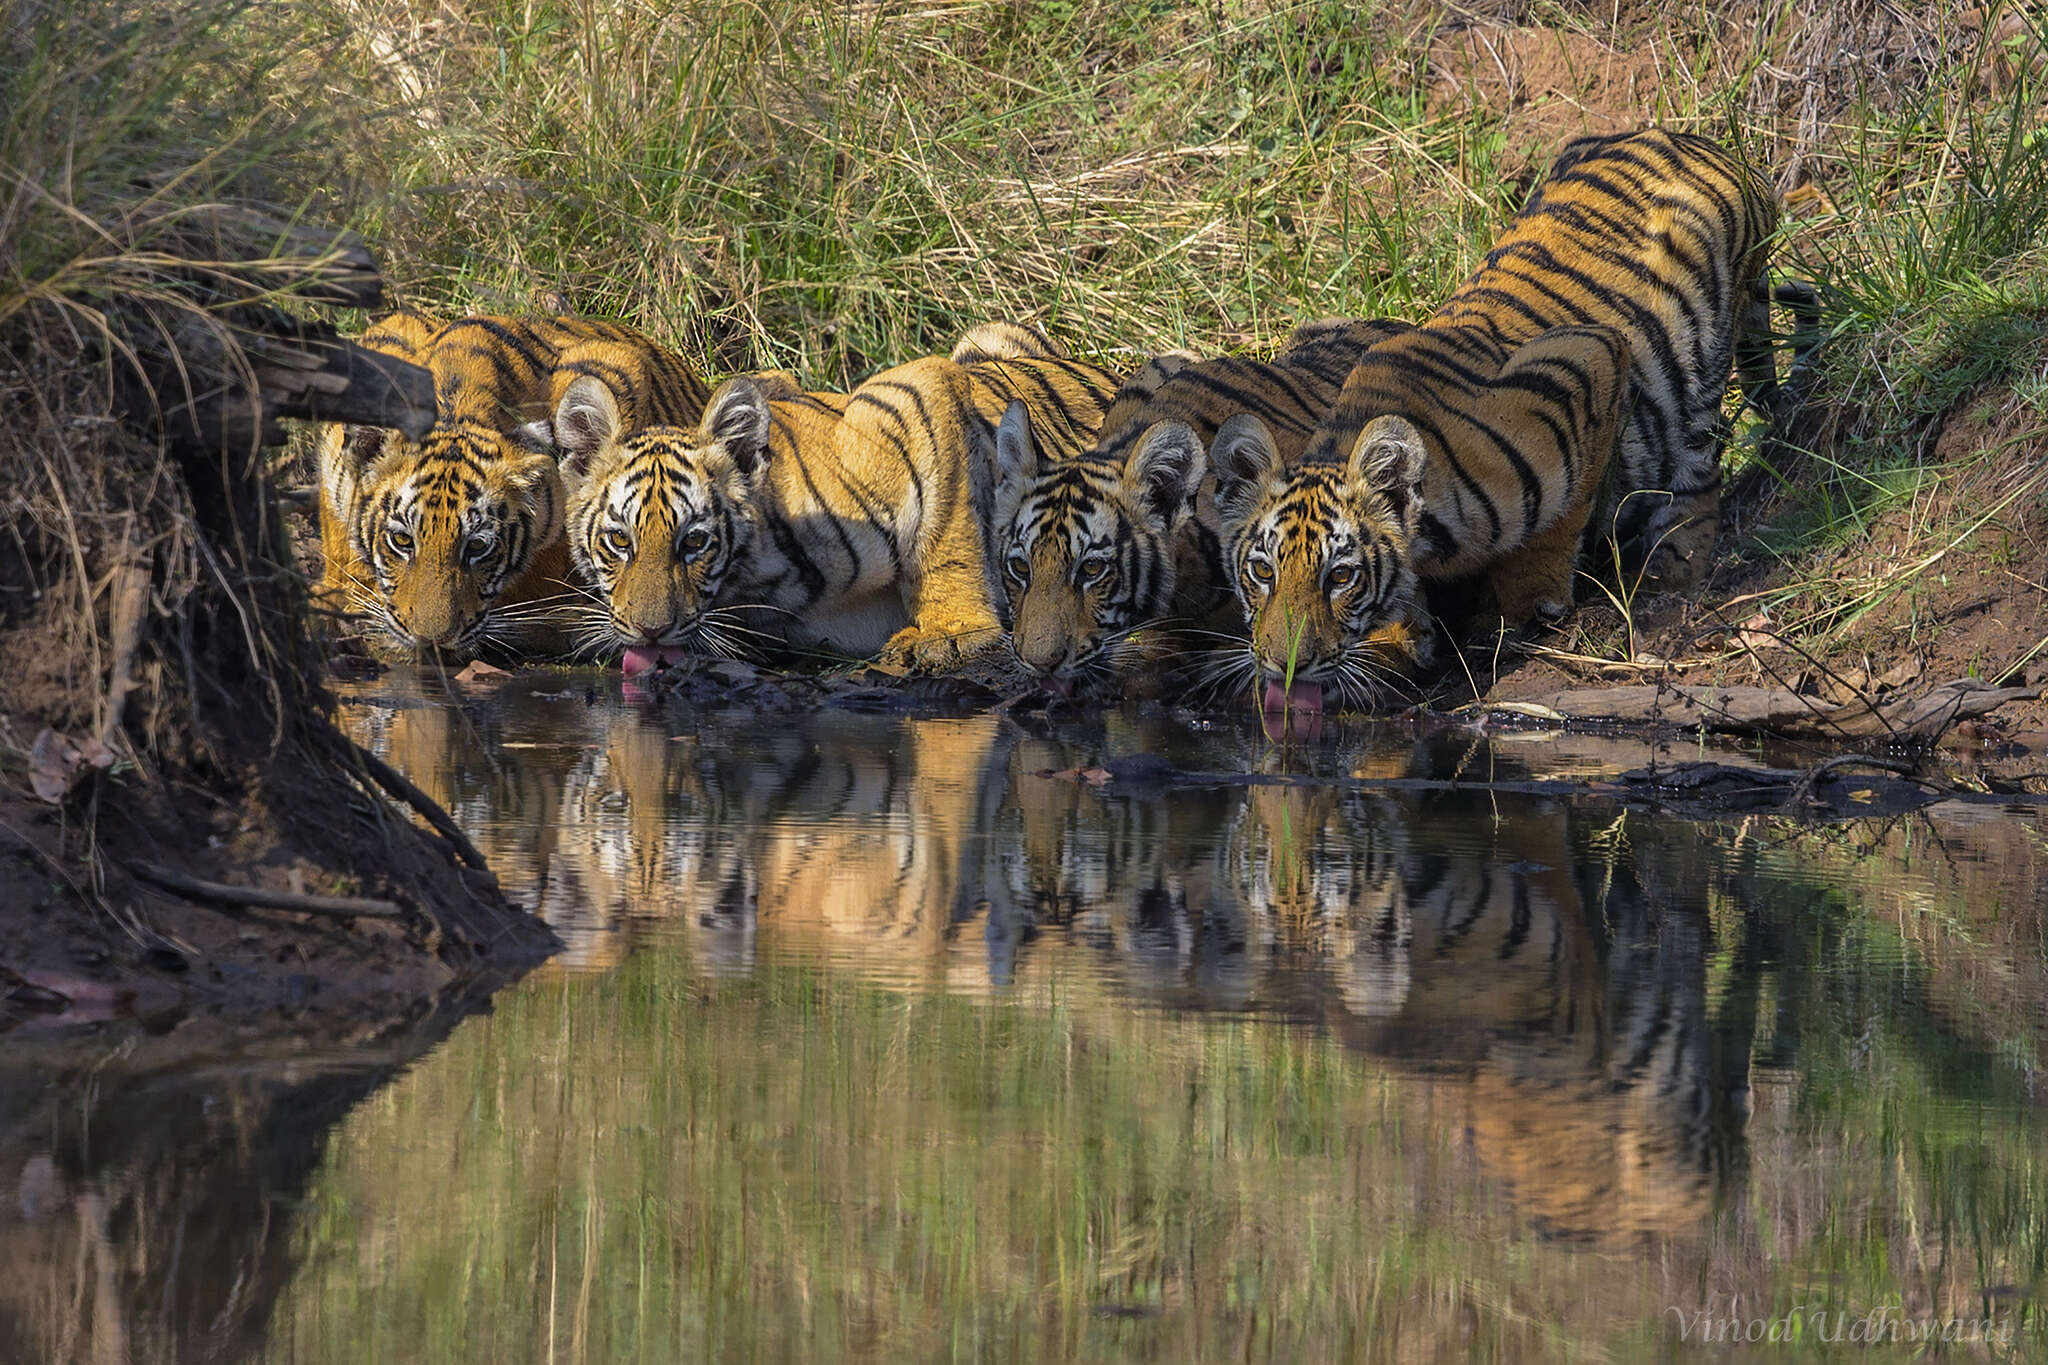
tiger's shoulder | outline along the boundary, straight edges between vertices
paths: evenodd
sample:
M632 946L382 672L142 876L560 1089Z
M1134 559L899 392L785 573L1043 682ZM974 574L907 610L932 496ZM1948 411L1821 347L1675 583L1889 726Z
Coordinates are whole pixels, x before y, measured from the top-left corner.
M1021 404L1039 442L1058 456L1078 454L1094 441L1119 382L1116 371L1076 358L1041 331L1019 322L989 321L969 329L946 358L966 371L970 402L983 438L992 443L996 427L1013 404Z

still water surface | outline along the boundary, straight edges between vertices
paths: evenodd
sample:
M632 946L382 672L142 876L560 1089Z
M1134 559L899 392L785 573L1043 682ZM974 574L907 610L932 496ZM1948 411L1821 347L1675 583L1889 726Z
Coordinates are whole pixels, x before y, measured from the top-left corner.
M240 1104L252 1123L207 1121L151 1157L192 1195L123 1203L76 1153L56 1159L103 1212L26 1258L48 1286L44 1324L70 1322L72 1353L107 1312L165 1356L289 1361L934 1359L1638 1359L1724 1352L1731 1329L1763 1360L1883 1335L1885 1356L1947 1331L1949 1358L2035 1358L2048 1268L2048 1138L2037 1074L2048 1027L2042 829L2030 819L1942 809L1899 820L1803 829L1769 818L1703 824L1481 790L1412 796L1318 786L1226 786L1124 795L1041 774L1148 749L1193 769L1374 777L1592 775L1643 762L1649 749L1580 738L1350 733L1283 755L1245 728L1116 716L1057 722L827 713L759 718L621 703L615 681L547 674L460 700L387 678L348 699L353 731L455 811L514 893L554 923L567 951L478 1014L351 1065L345 1047L288 1085L268 1071L159 1081L138 1100L167 1115ZM0 1143L0 1181L38 1152ZM119 1094L93 1098L102 1125L130 1113ZM205 1260L171 1249L199 1228Z

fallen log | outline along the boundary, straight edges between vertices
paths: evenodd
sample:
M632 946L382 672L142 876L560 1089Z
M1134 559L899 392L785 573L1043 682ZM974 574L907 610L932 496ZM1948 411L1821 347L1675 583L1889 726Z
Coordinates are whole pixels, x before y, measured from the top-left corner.
M1964 719L1983 715L2010 701L2038 699L2039 687L1996 687L1976 679L1960 679L1915 696L1880 702L1862 698L1839 704L1780 688L1697 685L1677 683L1563 690L1520 700L1513 708L1522 715L1537 706L1567 721L1647 723L1722 732L1775 734L1789 737L1864 738L1927 741Z

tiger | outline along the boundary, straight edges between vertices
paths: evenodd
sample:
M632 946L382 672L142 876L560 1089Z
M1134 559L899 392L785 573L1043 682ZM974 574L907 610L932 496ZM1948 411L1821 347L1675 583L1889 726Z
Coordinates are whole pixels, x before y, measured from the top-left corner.
M1322 685L1343 677L1346 658L1375 627L1394 618L1417 619L1419 653L1433 655L1434 639L1418 616L1417 583L1487 573L1508 626L1560 615L1570 606L1576 553L1611 462L1618 499L1612 529L1660 588L1688 587L1705 565L1716 534L1723 393L1738 358L1749 395L1763 407L1776 401L1764 267L1780 209L1769 180L1706 138L1657 128L1572 141L1477 271L1419 328L1372 348L1297 461L1251 418L1226 426L1212 447L1227 554L1269 706L1280 701L1290 658L1301 689L1283 704L1319 710Z
M556 652L562 644L550 600L563 592L569 569L559 439L580 436L545 420L578 381L600 382L635 422L692 422L709 396L708 386L687 364L638 331L618 323L583 318L471 316L443 324L408 309L373 324L360 339L364 346L425 366L435 378L436 425L417 443L382 428L327 426L319 439L319 516L324 568L314 597L323 608L366 621L372 650L392 658L429 658L458 664L486 650L504 653Z
M1296 453L1326 413L1355 361L1374 345L1410 326L1393 320L1327 319L1301 325L1270 361L1169 352L1154 358L1127 379L1112 399L1095 442L1072 459L1042 455L1029 414L1012 415L997 429L998 484L993 531L1016 660L1050 689L1066 695L1118 681L1143 652L1142 632L1165 620L1200 629L1233 630L1237 609L1221 566L1217 519L1205 450L1223 421L1243 410L1261 414L1289 456Z
M635 430L595 378L568 387L556 425L576 424L589 449L574 454L588 473L572 494L568 513L570 550L594 597L584 642L590 652L624 650L626 671L638 672L694 649L734 655L766 643L929 670L952 668L1000 636L985 552L995 428L1013 405L1026 409L1062 451L1091 441L1117 383L1111 371L1069 358L1042 334L1015 323L990 323L971 330L948 356L923 358L873 376L849 394L800 391L787 380L733 379L712 396L696 429L662 424Z

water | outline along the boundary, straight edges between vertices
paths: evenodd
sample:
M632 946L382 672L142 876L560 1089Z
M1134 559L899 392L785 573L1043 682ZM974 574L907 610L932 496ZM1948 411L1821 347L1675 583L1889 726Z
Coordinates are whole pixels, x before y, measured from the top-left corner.
M1727 1353L1731 1330L1761 1360L1881 1336L1883 1355L1940 1349L1964 1359L2037 1357L2048 1260L2048 1160L2037 1073L2048 1026L2041 826L1974 808L1807 829L1766 817L1707 824L1481 790L1407 796L1315 785L1223 786L1123 795L1056 774L1143 749L1199 770L1330 776L1595 777L1649 758L1646 745L1557 736L1333 734L1307 753L1276 754L1249 728L1113 716L1060 722L829 713L759 718L625 704L604 677L544 675L469 694L460 706L401 678L364 686L346 706L354 732L457 812L513 891L557 926L567 951L475 1015L460 1001L366 1039L275 1045L152 1070L148 1041L0 1093L0 1265L0 1357L307 1361L827 1359L1634 1359Z

